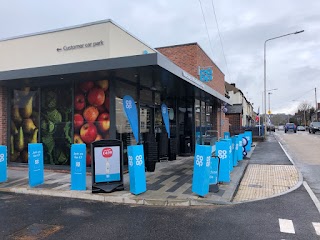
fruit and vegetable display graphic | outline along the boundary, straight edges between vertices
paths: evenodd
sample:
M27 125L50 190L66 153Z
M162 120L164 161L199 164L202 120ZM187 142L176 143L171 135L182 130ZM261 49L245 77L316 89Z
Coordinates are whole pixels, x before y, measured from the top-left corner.
M38 105L39 101L38 97L38 93L36 89L31 89L29 86L24 88L18 89L13 90L12 94L11 107L10 134L10 160L15 162L19 162L28 163L28 143L38 143L39 125L39 109Z
M75 90L74 103L74 114L73 118L74 130L74 136L73 143L85 143L87 146L87 153L86 160L87 166L91 166L91 161L90 144L95 141L103 139L108 139L109 137L110 120L109 113L110 104L109 103L109 80L100 80L98 81L88 81L79 83Z
M72 90L71 86L62 86L58 87L41 88L41 92L40 126L41 134L41 142L43 143L44 151L44 164L50 164L61 165L70 164L70 149L72 142Z

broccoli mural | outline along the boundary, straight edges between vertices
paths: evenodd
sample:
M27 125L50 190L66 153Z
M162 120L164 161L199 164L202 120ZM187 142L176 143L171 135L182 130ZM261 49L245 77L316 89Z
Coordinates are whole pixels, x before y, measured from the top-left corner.
M110 118L109 115L109 84L108 80L100 80L94 82L90 81L79 83L75 90L74 105L74 143L85 143L87 146L87 153L86 160L87 166L91 166L91 159L90 144L94 141L105 139L109 139Z
M41 106L40 125L41 141L44 147L44 160L45 164L52 164L59 165L70 164L70 149L72 141L72 88L64 86L63 87L49 88L41 88Z

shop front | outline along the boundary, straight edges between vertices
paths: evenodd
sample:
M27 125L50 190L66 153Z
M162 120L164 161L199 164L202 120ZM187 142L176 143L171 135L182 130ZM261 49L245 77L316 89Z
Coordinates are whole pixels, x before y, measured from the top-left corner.
M9 146L8 158L10 162L28 163L28 143L43 143L45 164L56 165L69 165L71 143L85 143L87 147L87 167L91 164L90 143L102 139L117 139L123 141L125 165L126 164L127 146L137 144L123 109L122 100L124 96L129 95L135 100L138 108L140 143L145 143L151 135L158 142L167 137L161 111L161 104L165 103L168 108L171 137L180 155L193 154L195 143L206 144L208 134L217 131L217 114L220 105L229 101L224 96L199 81L177 66L164 56L132 36L110 20L107 20L69 28L0 41L0 49L5 57L1 59L0 75L2 118L1 144ZM170 157L165 154L158 157Z

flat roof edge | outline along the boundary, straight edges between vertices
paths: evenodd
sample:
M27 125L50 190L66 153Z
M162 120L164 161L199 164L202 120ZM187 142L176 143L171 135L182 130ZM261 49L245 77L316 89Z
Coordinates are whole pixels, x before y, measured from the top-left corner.
M32 68L22 69L0 72L0 86L2 81L6 81L16 79L28 78L49 76L69 74L83 72L97 71L106 70L110 70L124 68L139 67L155 65L157 64L157 53L149 53L151 54L137 55L133 56L116 58L97 60L87 61L81 62L56 65L47 66Z

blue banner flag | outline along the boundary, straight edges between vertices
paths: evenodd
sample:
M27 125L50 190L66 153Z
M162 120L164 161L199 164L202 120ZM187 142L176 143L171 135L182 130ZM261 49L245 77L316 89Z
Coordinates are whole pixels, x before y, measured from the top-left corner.
M169 117L168 110L167 106L163 103L161 106L162 117L163 117L164 122L166 130L168 134L168 138L170 138L170 132Z
M127 95L123 97L123 107L129 122L133 132L134 137L135 137L137 143L139 143L138 124L138 115L136 105L134 100L131 96Z
M4 182L7 181L7 147L5 146L0 146L0 182Z
M136 145L134 146L128 146L128 162L129 170L130 188L130 192L135 195L140 194L146 191L146 176L145 171L144 152L143 145Z

